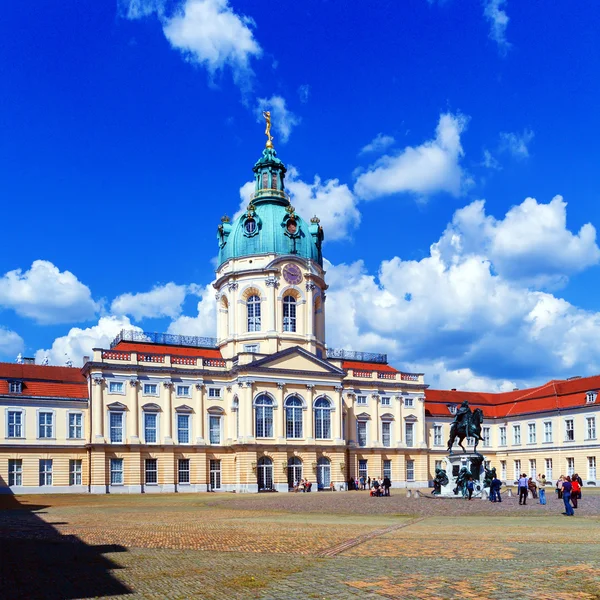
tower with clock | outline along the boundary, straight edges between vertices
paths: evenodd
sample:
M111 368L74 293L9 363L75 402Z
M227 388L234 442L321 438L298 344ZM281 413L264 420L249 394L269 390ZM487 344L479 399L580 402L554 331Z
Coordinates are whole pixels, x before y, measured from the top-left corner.
M218 310L217 337L222 356L226 358L248 354L270 355L297 346L319 357L325 356L325 284L322 254L323 230L317 216L306 222L291 203L284 184L286 168L271 145L264 148L260 158L253 167L255 186L245 211L232 222L225 216L218 228L219 262L215 284Z

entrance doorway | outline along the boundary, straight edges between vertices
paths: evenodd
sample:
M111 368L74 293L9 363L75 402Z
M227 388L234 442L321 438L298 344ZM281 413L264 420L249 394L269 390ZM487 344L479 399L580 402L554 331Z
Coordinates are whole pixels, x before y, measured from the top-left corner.
M288 459L288 488L291 490L296 486L303 477L302 472L302 461L297 457L292 457Z
M258 491L273 491L273 461L268 457L261 457L258 462L257 467L257 475Z
M328 489L330 485L331 479L331 464L329 459L325 457L320 457L317 462L317 479L318 489Z

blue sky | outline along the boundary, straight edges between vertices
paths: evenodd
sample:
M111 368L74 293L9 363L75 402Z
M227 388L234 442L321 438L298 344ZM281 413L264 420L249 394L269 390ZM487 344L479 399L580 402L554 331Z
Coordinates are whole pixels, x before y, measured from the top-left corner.
M105 344L121 326L214 336L212 282L218 219L245 206L252 166L265 144L259 110L268 107L274 113L275 147L290 169L289 189L305 219L317 212L325 228L329 277L328 344L387 352L398 368L424 370L431 385L499 390L559 377L600 372L600 316L597 298L599 198L599 13L594 5L505 1L414 0L365 3L216 0L127 0L112 2L38 0L35 4L9 3L0 22L0 191L5 218L0 257L0 359L13 360L18 351L62 365L67 355L77 362L92 346Z

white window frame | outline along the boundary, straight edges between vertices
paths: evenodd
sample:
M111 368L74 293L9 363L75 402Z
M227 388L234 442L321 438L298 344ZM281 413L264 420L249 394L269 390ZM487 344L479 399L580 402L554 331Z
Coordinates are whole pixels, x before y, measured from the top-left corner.
M362 394L356 396L356 404L360 406L367 406L368 404L368 399L367 395L362 395Z
M597 392L593 391L590 391L586 393L586 402L587 404L591 404L595 403L597 396Z
M179 444L186 445L191 443L192 437L191 433L192 429L191 424L191 414L181 412L176 414L176 420L177 440ZM185 430L187 429L187 433L188 441L181 441L180 432ZM182 429L179 422L180 417L185 418L187 422L187 428Z
M272 439L274 436L274 426L275 414L274 412L276 404L274 400L267 394L259 394L255 400L254 407L254 434L257 439ZM263 396L271 403L266 403L259 402ZM260 420L262 427L259 429L259 420Z
M596 420L595 416L587 416L586 419L586 436L587 434L586 440L596 440Z
M243 351L249 353L259 353L260 349L260 344L256 343L251 343L253 344L244 344L243 347Z
M313 409L314 413L315 439L321 440L332 439L332 410L333 410L331 401L327 398L322 397L315 400ZM323 406L317 406L317 401L324 400L328 405L327 407ZM320 422L320 431L316 424ZM329 434L326 437L325 433Z
M111 486L122 486L124 483L124 458L115 457L110 459L109 464L109 480ZM118 481L113 481L113 479L118 479Z
M537 464L536 459L529 459L529 469L530 477L534 480L536 479L537 475Z
M109 410L107 415L108 429L108 439L111 444L122 444L126 443L126 431L125 427L126 421L126 415L125 411L119 410ZM121 431L121 441L114 441L112 433L113 429L111 421L111 415L120 415L121 421L120 429Z
M160 420L158 411L142 411L143 419L143 424L144 440L146 444L160 444L160 435L159 428ZM155 437L154 441L148 440L147 431L146 418L150 416L155 416L155 424L154 431Z
M67 439L72 440L79 440L83 439L84 435L84 415L82 411L67 411L66 417L67 435ZM80 416L80 425L71 425L71 416ZM71 427L80 428L80 436L71 436Z
M178 459L177 466L177 477L178 485L190 485L191 481L191 462L189 458L182 457ZM181 469L182 461L186 461L187 465L187 469ZM187 481L182 480L182 473L187 474Z
M501 480L506 482L507 478L507 462L506 460L502 460L500 461L501 475Z
M520 424L516 424L512 426L513 428L513 445L521 445L521 428Z
M381 419L381 438L382 446L387 448L391 448L393 444L393 421L389 419ZM384 428L384 424L388 429L387 440L387 444L385 443Z
M9 393L12 394L22 394L23 388L23 382L21 381L9 381Z
M154 457L149 457L144 459L144 485L154 486L158 485L158 474L159 470L158 459ZM149 477L148 478L149 474L154 474L156 478L156 481L148 481ZM155 469L151 469L147 468L152 464L153 464L157 467ZM150 463L151 460L153 463Z
M499 429L499 446L503 447L507 446L507 427L505 426L500 426Z
M389 396L381 396L380 401L382 406L391 406L391 397Z
M176 384L176 397L185 398L192 398L191 387L193 387L189 384L184 384L178 383L180 384ZM187 388L187 392L185 392L179 391L183 389L183 388Z
M514 469L514 479L517 480L521 477L522 472L521 467L521 461L522 460L518 459L513 461Z
M414 481L415 479L415 463L414 459L407 459L406 462L406 481Z
M47 409L37 409L37 439L41 440L50 439L56 439L56 417L55 410L51 409ZM50 425L44 423L43 427L50 427L50 431L51 435L40 436L42 426L41 421L41 416L43 413L44 415L51 414L51 421Z
M566 442L575 441L574 418L568 418L570 419L565 419L565 437L564 441ZM570 428L569 426L570 423Z
M222 463L220 459L210 459L209 464L209 489L212 491L217 491L222 489Z
M284 296L282 301L283 305L283 332L295 333L297 328L297 300L293 295L288 293Z
M261 331L261 300L260 296L256 294L252 294L246 301L246 310L247 332L252 333Z
M368 447L369 441L369 436L368 431L369 429L368 424L368 420L362 419L356 421L356 439L358 447ZM361 444L361 429L365 430L364 431L364 443Z
M143 396L152 397L159 397L159 386L158 382L144 382L142 385L142 394ZM151 387L153 386L156 390L153 392L146 389Z
M433 446L443 446L443 426L440 424L434 424L432 428L433 436Z
M552 421L545 421L544 424L544 443L552 443L553 439L553 426Z
M39 487L53 486L53 459L39 459L38 467L39 473Z
M553 463L552 458L545 458L544 461L545 472L546 480L550 482L553 481Z
M126 391L125 390L126 386L124 381L112 380L108 382L108 393L112 395L126 395ZM112 389L113 385L117 386L117 385L121 386L119 390L116 390Z
M413 408L414 406L414 399L410 397L404 397L403 402L405 407L408 408Z
M537 442L537 432L536 423L528 423L527 426L528 444L536 444Z
M6 429L5 435L7 439L23 439L26 437L25 432L25 425L26 421L25 414L25 409L8 407L5 409ZM10 435L10 413L20 414L20 423L11 425L14 427L20 427L20 435Z
M490 447L491 443L491 428L488 426L484 426L482 429L483 447Z
M82 459L69 459L69 486L82 486L82 467L83 463Z
M22 486L23 466L23 459L8 459L8 483L9 487L17 487Z
M568 476L572 476L575 472L575 464L574 457L568 457L566 458L567 468L567 474Z
M304 439L304 408L302 399L297 396L291 396L285 400L284 412L285 410L285 435L286 439ZM300 402L300 406L292 406L287 404L295 399ZM299 419L297 418L298 414L301 415Z
M208 413L208 432L209 444L219 446L217 445L222 445L223 435L223 430L222 432L223 424L223 420L222 415L218 414L214 414ZM211 424L212 419L218 420L218 424L219 440L214 442L212 436L213 430Z
M392 460L390 459L383 459L382 462L382 474L384 478L387 477L391 480L392 480Z
M597 472L597 461L596 456L588 456L587 459L588 481L592 481L596 482Z
M406 421L404 425L404 438L406 447L416 447L415 431L416 432L415 422L411 421ZM409 429L410 431L410 437L409 434ZM410 439L410 445L409 442L409 437Z
M208 390L208 397L211 399L221 399L222 397L222 388L218 387L209 387Z

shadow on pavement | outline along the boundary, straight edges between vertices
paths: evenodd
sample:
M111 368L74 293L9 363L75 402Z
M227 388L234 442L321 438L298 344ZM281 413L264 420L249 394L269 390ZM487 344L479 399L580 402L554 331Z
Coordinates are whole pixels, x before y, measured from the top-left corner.
M50 600L98 597L129 594L131 590L114 577L110 571L120 567L104 556L105 553L127 551L125 547L116 545L104 546L91 546L72 535L62 535L55 527L38 516L37 511L42 511L48 506L31 504L20 500L12 494L0 494L0 597L4 600ZM0 488L9 489L0 478Z

